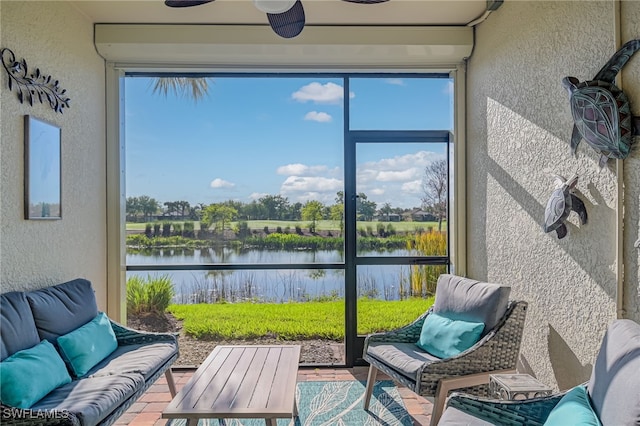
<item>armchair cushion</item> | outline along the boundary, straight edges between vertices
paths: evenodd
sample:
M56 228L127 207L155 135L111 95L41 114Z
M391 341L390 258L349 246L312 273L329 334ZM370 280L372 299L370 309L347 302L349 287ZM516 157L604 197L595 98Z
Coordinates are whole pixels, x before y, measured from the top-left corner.
M615 321L610 325L604 338L588 384L588 389L592 404L602 424L619 426L640 424L640 381L637 374L640 370L640 324L625 319Z
M433 355L442 358L448 358L456 355L472 347L478 340L484 328L484 324L482 323L459 320L454 320L434 313L430 313L425 319L417 346Z
M492 330L506 313L511 287L497 284L482 282L449 274L441 274L438 280L433 308L433 312L447 317L451 319L482 323L485 325L483 335Z
M454 407L448 406L444 412L438 423L438 426L495 426L495 423L489 422L479 418L467 412Z
M590 403L590 400L585 386L581 385L575 387L565 394L551 411L543 426L569 426L574 425L579 426L602 426Z
M391 342L371 342L368 348L368 355L375 358L389 366L399 373L405 376L413 381L417 380L418 371L427 363L439 360L440 359L420 349L413 343Z

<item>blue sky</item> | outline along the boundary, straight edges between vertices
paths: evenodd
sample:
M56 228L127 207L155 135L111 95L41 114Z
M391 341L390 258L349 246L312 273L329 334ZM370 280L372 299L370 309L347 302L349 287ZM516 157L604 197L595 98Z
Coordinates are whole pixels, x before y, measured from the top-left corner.
M296 77L215 77L211 82L208 98L197 102L170 94L166 97L152 91L152 78L126 77L125 90L126 196L149 195L160 202L186 200L192 204L220 202L231 199L247 203L264 195L282 195L294 203L314 199L333 205L337 190L343 190L344 91L342 78ZM447 79L394 78L352 78L350 85L350 129L357 130L450 130L452 126L452 82ZM421 195L421 181L425 168L430 162L444 157L444 145L396 143L357 145L357 189L382 206L386 201L395 207L418 207Z

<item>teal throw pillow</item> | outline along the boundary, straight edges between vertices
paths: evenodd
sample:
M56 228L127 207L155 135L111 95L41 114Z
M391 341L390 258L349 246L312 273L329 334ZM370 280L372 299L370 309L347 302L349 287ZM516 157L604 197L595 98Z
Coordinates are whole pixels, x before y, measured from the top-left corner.
M543 426L602 426L598 418L591 405L587 390L585 386L580 385L575 387L564 395L550 413Z
M83 376L93 367L113 352L118 346L114 331L106 314L100 312L92 321L65 335L58 337L57 342L64 359L68 362L74 376L79 377Z
M0 399L2 403L9 406L27 409L56 388L72 381L64 362L52 344L46 340L33 347L17 352L0 362Z
M419 340L416 344L420 348L437 357L442 358L448 358L456 355L468 349L476 343L484 329L484 323L455 320L434 313L430 313L426 318L423 324Z

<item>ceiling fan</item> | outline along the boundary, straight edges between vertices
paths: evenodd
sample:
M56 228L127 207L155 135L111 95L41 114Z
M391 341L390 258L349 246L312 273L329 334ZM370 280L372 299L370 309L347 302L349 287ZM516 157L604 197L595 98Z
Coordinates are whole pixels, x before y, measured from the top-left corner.
M284 38L292 38L298 35L303 30L305 23L305 15L303 6L300 0L253 0L255 7L266 14L270 25L275 33ZM165 5L171 7L192 7L212 2L215 0L165 0ZM364 4L372 4L385 2L389 0L342 0L348 2Z

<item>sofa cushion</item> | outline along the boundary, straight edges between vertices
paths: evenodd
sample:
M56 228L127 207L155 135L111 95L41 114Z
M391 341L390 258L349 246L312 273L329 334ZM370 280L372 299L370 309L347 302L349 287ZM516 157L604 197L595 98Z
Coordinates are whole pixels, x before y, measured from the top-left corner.
M141 344L120 346L106 358L89 371L89 376L96 376L129 373L139 373L147 380L161 367L175 355L179 352L176 344L166 342L166 343Z
M630 320L615 320L609 327L605 335L588 384L588 389L592 404L602 424L620 426L640 424L640 381L637 376L640 371L640 325Z
M72 382L62 359L54 347L50 342L43 340L42 342L31 348L17 352L0 363L0 400L9 406L27 409L57 387Z
M602 426L591 405L587 391L585 386L581 385L575 387L565 394L551 411L543 426Z
M98 313L95 295L90 282L84 279L75 279L75 280L27 293L26 295L30 305L37 330L41 339L46 339L53 343L60 336L66 334L91 321Z
M438 426L493 426L496 424L481 419L470 414L457 408L449 406L444 412L438 423Z
M133 373L129 374L84 378L80 380L75 380L68 384L56 389L31 407L34 410L66 410L78 416L83 426L96 425L108 416L124 402L144 386L144 379L140 374Z
M104 359L118 347L118 343L110 322L106 314L101 312L92 320L88 323L65 335L58 337L57 342L61 353L69 365L71 370L75 377L79 377L85 374L98 363Z
M483 335L495 327L506 312L511 288L503 285L482 282L449 274L441 274L437 283L433 312L437 313L452 319L485 323Z
M484 328L484 323L455 320L431 312L425 319L417 345L422 349L435 356L442 358L448 358L457 355L473 346L478 340Z
M33 317L25 293L21 292L11 292L0 295L0 361L21 350L31 348L37 345L40 341Z
M384 363L410 379L416 382L418 372L426 363L439 360L440 359L420 349L413 343L407 343L371 342L366 350L368 354Z

